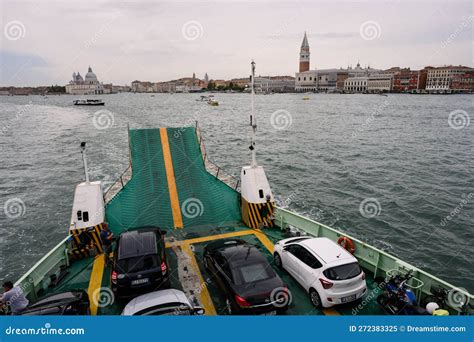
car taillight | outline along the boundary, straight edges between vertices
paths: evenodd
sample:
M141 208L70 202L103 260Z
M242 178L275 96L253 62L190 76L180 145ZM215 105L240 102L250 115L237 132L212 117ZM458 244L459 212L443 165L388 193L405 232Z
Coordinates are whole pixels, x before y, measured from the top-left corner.
M167 268L167 266L165 262L163 261L161 265L161 267L162 275L166 274Z
M366 278L365 272L362 272L362 278L360 279L365 280Z
M113 271L111 275L111 279L113 283L116 283L117 281L117 272Z
M333 285L333 283L325 280L321 278L319 279L324 289L330 289Z
M249 303L243 298L238 295L235 295L235 297L237 304L241 307L249 307L252 305Z

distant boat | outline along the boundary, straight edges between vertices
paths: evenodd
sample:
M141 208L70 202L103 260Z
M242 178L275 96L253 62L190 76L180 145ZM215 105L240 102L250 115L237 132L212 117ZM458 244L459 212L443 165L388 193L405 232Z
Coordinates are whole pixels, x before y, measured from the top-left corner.
M378 95L387 97L388 95L384 93L378 93Z
M214 99L214 95L212 94L211 94L207 96L205 95L201 95L200 98L196 99L196 101L209 102L209 101Z
M212 98L208 100L207 103L212 106L219 106L219 102L216 100Z
M307 96L306 96L301 99L305 100L307 100L311 99Z
M75 105L90 106L100 106L105 105L105 102L99 99L88 99L84 100L77 100L73 101L74 106Z

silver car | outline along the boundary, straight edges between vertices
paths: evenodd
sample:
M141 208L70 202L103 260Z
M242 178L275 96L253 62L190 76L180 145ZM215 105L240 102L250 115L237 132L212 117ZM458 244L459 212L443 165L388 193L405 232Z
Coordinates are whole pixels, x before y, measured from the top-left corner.
M167 289L148 293L135 298L128 303L121 314L127 316L138 315L203 315L205 312L204 308L193 305L183 292L175 289Z

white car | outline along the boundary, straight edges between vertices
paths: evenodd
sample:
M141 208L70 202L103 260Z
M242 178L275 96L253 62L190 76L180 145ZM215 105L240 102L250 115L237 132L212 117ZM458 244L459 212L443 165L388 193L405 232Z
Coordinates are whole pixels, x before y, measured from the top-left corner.
M174 289L167 289L148 293L135 298L128 303L121 314L127 316L138 315L204 315L204 309L193 305L182 291Z
M316 307L330 307L335 305L354 301L365 295L367 288L364 273L355 257L336 243L327 238L296 237L279 241L275 244L274 259L276 265L288 271L295 279L309 294L312 304Z

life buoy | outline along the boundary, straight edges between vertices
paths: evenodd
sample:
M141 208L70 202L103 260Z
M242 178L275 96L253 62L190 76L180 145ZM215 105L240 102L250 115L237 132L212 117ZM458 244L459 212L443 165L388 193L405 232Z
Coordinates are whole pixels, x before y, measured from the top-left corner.
M355 247L353 241L349 238L345 236L342 236L338 239L337 243L342 247L348 251L352 254L354 254L355 251Z

